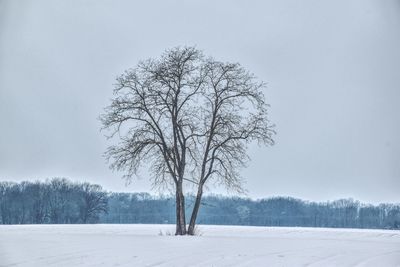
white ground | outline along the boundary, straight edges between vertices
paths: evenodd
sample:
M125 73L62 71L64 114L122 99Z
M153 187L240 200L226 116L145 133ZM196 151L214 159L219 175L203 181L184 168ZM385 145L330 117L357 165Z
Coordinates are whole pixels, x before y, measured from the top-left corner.
M322 266L400 266L400 231L341 229L251 227L227 226L200 226L201 236L187 237L170 236L174 229L173 225L23 225L19 226L0 226L0 266L161 266Z

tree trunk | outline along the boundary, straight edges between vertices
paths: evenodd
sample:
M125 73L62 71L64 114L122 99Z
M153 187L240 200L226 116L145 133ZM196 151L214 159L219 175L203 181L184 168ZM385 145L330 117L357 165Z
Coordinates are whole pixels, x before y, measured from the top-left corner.
M199 185L199 186L195 202L191 217L189 226L188 231L188 235L194 235L195 233L195 225L198 213L200 207L203 190L201 185Z
M178 190L176 192L176 230L175 235L181 235L181 223L180 216L181 218L180 207L180 200Z
M175 235L186 235L186 228L185 209L184 196L182 190L182 184L181 184L177 186L176 191L176 230Z

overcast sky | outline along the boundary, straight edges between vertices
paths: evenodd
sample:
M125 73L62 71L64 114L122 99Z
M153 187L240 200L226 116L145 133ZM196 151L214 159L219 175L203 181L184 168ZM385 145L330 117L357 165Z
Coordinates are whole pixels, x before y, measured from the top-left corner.
M31 180L59 176L99 183L108 190L123 191L150 191L150 186L145 177L126 187L121 174L110 171L102 155L107 145L97 118L111 98L115 77L142 59L159 56L165 49L180 45L195 45L205 53L223 61L238 62L268 84L265 94L270 105L270 120L277 125L276 145L272 147L251 146L249 152L252 159L248 168L242 171L250 197L256 198L283 195L318 201L349 197L368 202L400 202L400 1L296 1L215 1L211 0L185 1L132 1L68 0L28 1L0 0L0 180Z

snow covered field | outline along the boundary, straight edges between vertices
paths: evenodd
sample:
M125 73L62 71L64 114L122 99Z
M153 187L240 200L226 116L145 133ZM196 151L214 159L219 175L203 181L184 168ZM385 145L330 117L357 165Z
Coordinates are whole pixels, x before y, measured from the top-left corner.
M342 229L252 227L228 226L199 226L201 236L187 237L179 237L167 235L174 232L174 226L170 225L21 225L17 226L0 226L0 266L166 266L330 266L400 266L400 231L370 230Z

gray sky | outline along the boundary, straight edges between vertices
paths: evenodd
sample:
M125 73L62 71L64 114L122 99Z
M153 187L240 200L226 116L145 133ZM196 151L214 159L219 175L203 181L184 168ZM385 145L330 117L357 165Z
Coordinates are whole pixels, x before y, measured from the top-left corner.
M400 31L400 1L294 1L203 1L130 1L68 0L26 1L0 0L0 180L43 179L49 177L60 176L99 183L109 190L124 191L149 191L150 187L145 178L126 187L120 173L110 172L102 155L108 143L99 131L100 124L97 118L111 98L115 77L142 59L158 56L167 48L179 45L195 45L207 54L223 61L239 62L269 84L265 93L270 104L270 120L277 125L276 145L268 148L252 146L249 151L253 161L243 172L250 197L256 198L277 195L286 195L312 200L326 200L344 197L351 197L369 202L400 202Z

